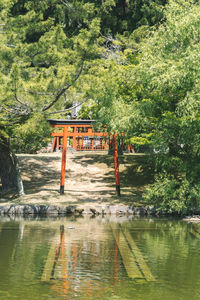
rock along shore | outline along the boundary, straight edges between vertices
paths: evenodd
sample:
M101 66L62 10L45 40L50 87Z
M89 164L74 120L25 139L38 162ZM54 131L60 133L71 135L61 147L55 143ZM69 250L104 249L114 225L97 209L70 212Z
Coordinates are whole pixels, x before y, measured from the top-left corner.
M187 217L183 218L183 221L186 221L188 223L195 223L199 224L200 222L200 215L199 214L197 215L185 216Z
M60 206L48 205L50 206L44 205L22 205L13 204L9 205L0 206L0 215L3 216L9 215L24 216L32 215L45 216L56 216L79 215L94 215L92 216L99 215L129 215L144 216L163 215L163 213L159 212L152 206L145 207L131 206L122 205L92 206L94 207L86 206Z

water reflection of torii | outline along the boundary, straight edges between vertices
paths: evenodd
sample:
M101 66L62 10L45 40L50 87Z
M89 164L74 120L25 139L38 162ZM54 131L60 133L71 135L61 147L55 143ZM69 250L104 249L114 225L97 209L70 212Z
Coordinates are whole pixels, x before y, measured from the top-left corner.
M64 227L62 224L60 227L60 239L55 248L55 241L53 242L48 255L44 269L42 274L41 281L45 282L49 282L52 280L54 281L54 285L51 286L52 290L53 290L58 293L62 293L64 295L63 296L69 293L69 289L70 289L73 279L74 278L69 275L68 264L68 260L66 257L65 236L64 231ZM77 259L78 253L77 244L73 244L72 247L72 261L73 271L75 274L76 270L77 264ZM88 296L92 295L93 289L93 281L89 279L88 278L86 282L84 282L85 286L85 291L88 295ZM61 276L59 277L55 276L55 270L58 263L59 257L61 258L61 263L62 267ZM102 286L100 289L103 291ZM62 284L60 287L60 283Z
M41 280L44 281L48 281L54 278L56 266L60 255L61 253L62 262L64 263L62 266L64 273L64 277L66 273L66 269L65 254L65 244L64 229L64 225L61 225L60 228L60 240L57 245L55 250L55 242L53 242L51 247L49 251L45 266L43 272ZM53 260L52 258L53 256Z
M116 252L118 247L125 268L128 276L129 277L136 280L155 281L155 279L145 261L140 251L132 237L128 229L122 225L115 223L110 222L110 225L112 229L114 237L116 242L117 248L114 248Z
M155 281L155 279L147 265L140 251L134 241L132 237L127 228L121 225L111 222L110 223L115 241L114 259L113 278L114 284L116 283L118 275L118 265L119 253L120 253L123 263L127 273L128 277L136 280L151 281ZM41 280L47 282L53 279L60 279L55 277L55 271L58 261L58 260L61 255L61 263L62 269L60 278L62 281L62 289L65 295L70 287L70 283L71 279L69 275L65 244L64 226L62 225L60 228L60 239L55 248L55 242L54 242L49 252L43 272ZM76 272L77 260L78 249L77 248L77 244L74 244L72 251L72 262L74 274ZM88 280L88 293L92 286Z

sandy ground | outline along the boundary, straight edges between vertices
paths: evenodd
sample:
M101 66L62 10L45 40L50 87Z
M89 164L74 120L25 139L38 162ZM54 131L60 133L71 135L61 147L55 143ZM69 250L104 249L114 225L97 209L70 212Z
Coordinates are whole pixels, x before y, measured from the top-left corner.
M115 197L114 170L105 163L96 161L95 159L98 154L72 153L67 153L66 170L65 191L64 195L60 195L59 191L60 185L61 153L51 153L53 154L27 155L18 155L21 167L22 177L26 194L23 198L23 202L28 203L41 204L39 203L61 205L78 204L93 204L91 203L99 204L111 202L111 196ZM113 179L113 184L108 183L108 177L111 177L111 182ZM104 154L100 153L98 155L102 156Z
M91 206L98 205L106 205L118 203L131 204L139 199L144 186L143 177L140 183L140 170L133 170L133 164L130 162L131 156L123 156L120 161L121 198L117 197L115 189L114 166L113 157L103 152L94 153L82 152L67 152L66 169L65 192L63 196L59 194L60 185L61 153L50 153L30 155L31 154L22 154L18 155L19 162L25 191L25 196L7 201L7 203L32 204L59 205L79 205L77 206L87 205ZM136 179L134 174L138 174ZM127 182L128 176L130 180Z

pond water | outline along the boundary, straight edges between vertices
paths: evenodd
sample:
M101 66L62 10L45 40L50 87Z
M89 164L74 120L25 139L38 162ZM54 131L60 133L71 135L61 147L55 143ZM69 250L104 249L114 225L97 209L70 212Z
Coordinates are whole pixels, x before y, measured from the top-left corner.
M142 299L149 300L182 299L200 299L200 226L187 224L180 220L168 219L131 219L126 217L108 218L71 217L59 219L18 219L0 218L0 299L6 300L11 299L46 299L89 299L115 300Z

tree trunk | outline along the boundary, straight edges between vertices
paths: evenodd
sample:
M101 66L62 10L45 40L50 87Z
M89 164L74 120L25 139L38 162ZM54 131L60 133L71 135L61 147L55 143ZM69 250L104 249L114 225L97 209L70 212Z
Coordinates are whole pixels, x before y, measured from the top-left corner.
M17 158L10 148L8 140L4 138L0 137L0 175L2 186L2 192L5 193L9 192L13 193L17 192L20 196L24 195L23 183L22 182Z

